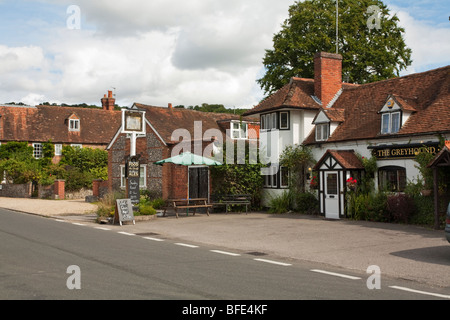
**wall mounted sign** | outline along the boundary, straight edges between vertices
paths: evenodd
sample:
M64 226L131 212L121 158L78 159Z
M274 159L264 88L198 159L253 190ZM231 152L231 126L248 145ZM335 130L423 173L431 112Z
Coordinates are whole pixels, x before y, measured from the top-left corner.
M439 143L434 143L413 144L401 145L389 145L379 146L369 146L368 149L372 149L372 155L378 159L382 160L393 159L414 159L420 152L425 152L433 154L437 154L440 150Z

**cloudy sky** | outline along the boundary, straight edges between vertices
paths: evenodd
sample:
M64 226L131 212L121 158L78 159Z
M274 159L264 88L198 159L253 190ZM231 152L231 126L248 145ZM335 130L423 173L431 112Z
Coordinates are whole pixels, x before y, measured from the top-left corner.
M47 101L57 103L89 103L100 105L100 100L108 90L115 90L118 105L127 106L137 102L160 106L175 105L223 104L229 108L249 108L256 105L264 96L256 82L264 73L262 61L266 49L271 49L273 35L281 29L281 24L288 16L288 9L294 0L111 0L0 0L0 103L21 102L33 105ZM446 0L385 0L392 13L396 13L406 31L406 43L413 51L413 64L404 74L424 71L450 64L450 2Z

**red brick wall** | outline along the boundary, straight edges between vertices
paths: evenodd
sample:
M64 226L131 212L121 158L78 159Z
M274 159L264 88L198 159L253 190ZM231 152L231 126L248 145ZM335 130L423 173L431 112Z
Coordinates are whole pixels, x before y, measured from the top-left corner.
M64 200L65 198L65 181L63 180L56 180L54 184L54 193L57 198L57 199Z
M341 55L322 52L315 54L315 61L314 59L315 66L314 70L315 74L315 94L322 102L322 106L326 107L336 94L342 87L342 57Z

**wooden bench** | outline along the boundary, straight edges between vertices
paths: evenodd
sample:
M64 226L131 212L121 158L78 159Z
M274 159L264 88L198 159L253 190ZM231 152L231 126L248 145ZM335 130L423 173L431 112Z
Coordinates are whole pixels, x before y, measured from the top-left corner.
M235 195L214 195L212 196L213 200L212 205L213 207L218 206L225 206L226 208L226 213L230 212L229 211L229 206L233 205L237 205L244 206L245 204L246 210L246 215L248 212L248 206L251 205L251 195L247 194L239 194Z
M198 198L196 199L171 199L167 200L167 205L164 209L164 213L163 216L166 216L166 212L169 208L173 208L176 214L177 220L179 216L178 213L178 209L185 210L186 210L188 216L189 209L194 209L193 215L195 215L197 209L202 208L206 208L207 215L210 216L209 212L212 207L212 205L208 204L208 199L204 198Z

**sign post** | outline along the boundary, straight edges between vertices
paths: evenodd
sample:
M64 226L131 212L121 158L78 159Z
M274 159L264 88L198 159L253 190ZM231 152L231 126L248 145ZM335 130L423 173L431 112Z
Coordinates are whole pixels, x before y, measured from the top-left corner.
M139 162L140 155L137 155L136 148L136 142L138 135L146 135L145 116L145 111L137 109L135 106L131 108L122 110L122 133L126 134L130 136L130 155L126 160L126 171L125 169L127 195L132 204L131 208L136 210L138 207L140 199L140 160Z

